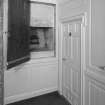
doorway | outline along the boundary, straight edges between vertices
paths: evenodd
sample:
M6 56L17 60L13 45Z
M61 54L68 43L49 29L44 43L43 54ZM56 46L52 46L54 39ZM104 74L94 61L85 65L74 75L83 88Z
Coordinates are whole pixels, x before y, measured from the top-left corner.
M65 98L73 105L81 105L81 76L82 76L81 69L81 38L82 40L81 36L82 32L81 33L82 23L82 19L74 19L72 20L63 22L62 26L63 32L62 50L62 93Z

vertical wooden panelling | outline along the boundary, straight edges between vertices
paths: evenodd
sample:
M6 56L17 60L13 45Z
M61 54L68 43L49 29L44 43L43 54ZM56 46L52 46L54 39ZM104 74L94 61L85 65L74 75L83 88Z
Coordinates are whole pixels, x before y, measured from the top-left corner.
M2 68L3 61L2 56L3 58L2 54L3 56L3 49L2 45L3 47L2 40L3 42L2 38L3 39L2 35L3 37L3 0L0 0L0 105L3 105L3 77L4 79L3 73L4 75L3 70L3 66Z
M88 27L86 27L90 30L85 31L90 34L86 34L86 66L86 70L83 72L85 73L84 75L85 79L84 84L85 87L84 92L85 90L84 97L84 105L105 105L105 69L104 71L105 63L105 46L104 48L105 40L104 42L105 36L105 28L104 30L105 24L105 13L103 11L105 8L104 3L105 5L105 1L103 0L89 0L88 4L88 9L89 11L87 15L88 16L87 21Z

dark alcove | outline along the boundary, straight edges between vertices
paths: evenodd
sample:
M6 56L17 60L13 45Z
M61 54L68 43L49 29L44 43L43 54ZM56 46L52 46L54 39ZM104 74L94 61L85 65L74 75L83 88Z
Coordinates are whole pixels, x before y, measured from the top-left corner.
M29 60L30 59L29 44L29 27L30 13L30 9L29 0L8 0L8 38L7 55L7 60L8 64L7 67L10 68L25 62Z

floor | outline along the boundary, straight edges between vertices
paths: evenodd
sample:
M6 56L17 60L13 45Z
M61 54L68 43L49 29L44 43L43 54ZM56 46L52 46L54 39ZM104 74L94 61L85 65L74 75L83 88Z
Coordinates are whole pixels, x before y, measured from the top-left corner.
M54 93L51 93L44 95L29 99L14 103L10 104L7 105L70 105L65 99L56 92L52 92Z

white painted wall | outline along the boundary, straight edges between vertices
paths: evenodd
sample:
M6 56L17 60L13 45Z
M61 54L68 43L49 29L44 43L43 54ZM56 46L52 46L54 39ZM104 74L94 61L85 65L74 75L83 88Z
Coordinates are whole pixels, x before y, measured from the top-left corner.
M68 3L67 0L66 1L66 2L64 1L66 0L62 1L62 3L59 3L59 8L60 6L59 10L60 14L59 13L61 19L62 18L66 18L77 15L84 12L86 9L86 4L87 6L86 0L68 0ZM64 3L63 4L63 2L64 2Z
M33 58L28 62L18 66L9 70L4 71L4 78L5 96L5 104L6 104L18 101L24 99L30 98L36 96L58 90L58 34L56 34L56 57L41 58L37 59ZM54 3L55 5L56 1L54 0L35 0L33 1L38 1L43 2Z

